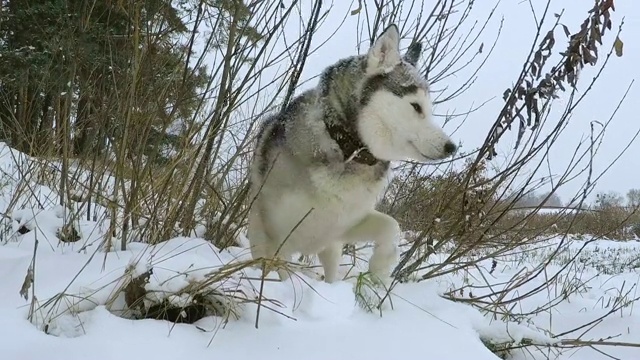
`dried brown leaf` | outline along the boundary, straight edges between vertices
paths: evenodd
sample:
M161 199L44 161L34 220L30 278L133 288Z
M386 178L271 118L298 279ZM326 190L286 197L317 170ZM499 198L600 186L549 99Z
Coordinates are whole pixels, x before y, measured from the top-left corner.
M616 55L616 56L621 57L623 54L623 45L624 45L622 41L619 37L616 37L616 39L614 43L614 48Z
M33 270L34 269L30 266L25 277L19 293L26 300L28 300L29 290L33 283L34 277Z
M362 9L362 0L359 0L358 3L358 8L355 9L350 12L350 15L353 16L359 14Z
M511 93L511 89L509 88L505 90L503 94L503 100L506 101L510 95Z

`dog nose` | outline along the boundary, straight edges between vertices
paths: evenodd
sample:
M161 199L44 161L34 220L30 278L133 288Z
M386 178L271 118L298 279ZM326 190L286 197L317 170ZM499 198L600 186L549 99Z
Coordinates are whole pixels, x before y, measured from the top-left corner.
M453 142L449 141L444 145L444 150L445 154L450 155L454 154L456 152L457 148L457 147Z

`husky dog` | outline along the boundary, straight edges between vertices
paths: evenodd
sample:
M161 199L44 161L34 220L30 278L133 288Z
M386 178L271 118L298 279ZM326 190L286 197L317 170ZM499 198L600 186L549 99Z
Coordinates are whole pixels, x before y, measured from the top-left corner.
M394 218L375 210L376 204L389 182L390 162L411 159L428 162L446 158L456 152L456 147L442 129L432 122L429 86L415 67L421 53L421 43L412 45L404 56L399 51L400 32L394 24L385 29L366 54L342 59L324 71L316 88L306 91L292 100L284 110L266 119L259 129L256 147L250 170L250 198L253 202L249 215L248 234L253 258L277 258L288 261L294 253L317 256L324 270L324 280L329 283L337 280L343 245L371 240L375 245L369 264L369 272L383 281L388 279L392 265L397 259L397 242L400 235L399 225ZM278 271L281 281L290 276L282 269Z

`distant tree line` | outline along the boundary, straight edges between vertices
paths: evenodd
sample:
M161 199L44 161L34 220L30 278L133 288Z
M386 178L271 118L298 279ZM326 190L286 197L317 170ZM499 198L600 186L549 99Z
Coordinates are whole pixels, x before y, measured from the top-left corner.
M529 193L524 194L515 201L514 208L534 208L539 206L550 207L562 207L563 203L561 199L557 193L542 192L544 193L529 192Z

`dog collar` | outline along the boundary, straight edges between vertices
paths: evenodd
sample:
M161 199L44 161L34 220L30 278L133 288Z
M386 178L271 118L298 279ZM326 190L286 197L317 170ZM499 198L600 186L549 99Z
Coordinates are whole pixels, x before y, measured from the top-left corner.
M347 129L342 125L325 123L327 129L330 136L338 145L343 153L345 161L351 161L370 166L380 163L381 161L371 153L357 135L354 135L354 132Z

